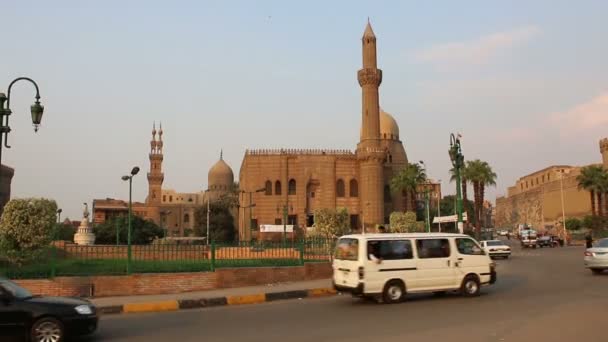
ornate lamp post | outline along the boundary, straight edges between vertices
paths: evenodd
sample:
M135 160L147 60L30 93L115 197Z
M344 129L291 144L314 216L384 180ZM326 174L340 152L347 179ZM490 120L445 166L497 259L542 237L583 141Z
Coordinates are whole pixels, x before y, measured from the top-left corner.
M61 216L62 210L60 207L57 211L57 223L60 224L61 222Z
M245 209L249 209L249 230L250 234L249 239L251 242L253 239L252 210L252 208L256 206L256 205L257 204L253 203L252 194L254 193L258 193L263 192L267 189L263 188L262 188L252 191L247 191L241 190L242 195L243 194L248 194L249 196L248 206L243 206L243 215Z
M132 224L132 180L135 175L139 172L140 168L136 166L131 170L130 175L121 176L123 181L129 181L129 200L128 223L128 230L127 241L128 247L127 251L128 255L127 270L127 274L131 274L131 263L132 255L131 246Z
M293 211L293 207L287 203L283 205L278 204L277 207L277 213L281 210L282 210L283 218L283 245L285 245L286 241L286 228L288 216L288 211ZM292 235L293 237L293 232Z
M462 153L460 139L461 135L459 134L455 136L453 133L450 136L450 144L449 155L453 166L455 171L456 179L456 195L457 221L457 225L459 233L463 234L463 207L461 189L461 170L464 165L464 157Z
M10 108L11 92L12 86L17 82L23 80L31 82L35 87L36 91L35 102L31 107L31 114L34 131L37 132L41 121L44 109L39 100L40 98L38 85L31 79L26 77L18 77L9 84L7 97L4 93L0 93L0 163L1 165L2 145L7 148L11 148L8 144L8 135L11 131L9 124L9 117L12 112ZM6 108L5 104L6 101Z
M424 192L425 196L425 213L426 211L425 220L426 228L427 232L430 232L430 210L429 187L430 185L428 179L426 179L424 184L423 185ZM422 167L424 171L425 176L426 174L426 164L422 160L418 162Z

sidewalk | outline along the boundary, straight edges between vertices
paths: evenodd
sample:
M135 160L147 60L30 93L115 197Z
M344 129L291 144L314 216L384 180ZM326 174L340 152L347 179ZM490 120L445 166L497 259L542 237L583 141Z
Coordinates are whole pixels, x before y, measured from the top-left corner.
M321 280L282 283L247 287L233 288L174 294L108 297L98 298L90 300L98 307L99 312L103 314L112 314L142 312L153 312L168 311L226 305L253 304L277 300L313 297L332 295L336 293L333 289L331 279L323 279Z

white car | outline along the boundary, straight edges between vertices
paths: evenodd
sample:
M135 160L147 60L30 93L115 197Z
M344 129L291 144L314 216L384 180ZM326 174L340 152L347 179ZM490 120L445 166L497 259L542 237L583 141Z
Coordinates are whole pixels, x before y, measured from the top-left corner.
M488 240L480 242L482 247L487 254L492 258L498 257L509 258L511 254L511 248L502 241L500 240Z
M594 244L592 248L586 249L584 255L584 259L585 267L590 269L594 274L599 274L608 269L608 238L604 238L599 240Z

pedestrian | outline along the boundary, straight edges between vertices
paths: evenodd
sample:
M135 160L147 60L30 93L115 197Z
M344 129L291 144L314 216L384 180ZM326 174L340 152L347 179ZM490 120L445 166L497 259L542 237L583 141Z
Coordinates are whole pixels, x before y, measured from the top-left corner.
M510 231L509 233L508 231L506 235L508 240L510 240Z
M586 239L586 246L587 250L588 248L592 248L593 246L593 239L591 235L591 233L590 233L586 236L585 241Z

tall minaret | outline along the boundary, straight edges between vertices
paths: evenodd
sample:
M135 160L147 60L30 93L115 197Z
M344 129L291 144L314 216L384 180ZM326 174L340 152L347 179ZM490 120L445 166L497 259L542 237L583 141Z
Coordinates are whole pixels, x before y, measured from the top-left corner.
M148 207L149 206L161 205L161 200L162 184L164 179L164 175L162 171L163 153L162 151L163 145L162 137L163 133L161 124L158 134L158 141L156 137L157 132L154 124L152 133L151 150L149 155L150 165L150 170L147 176L148 179L149 189L147 200Z
M360 207L362 214L362 219L366 229L374 229L374 225L384 223L383 178L383 165L387 153L380 147L380 139L379 86L382 80L382 71L377 68L376 38L368 20L362 39L363 63L363 68L358 71L358 80L362 90L362 122L360 142L357 147L357 156L359 163Z

